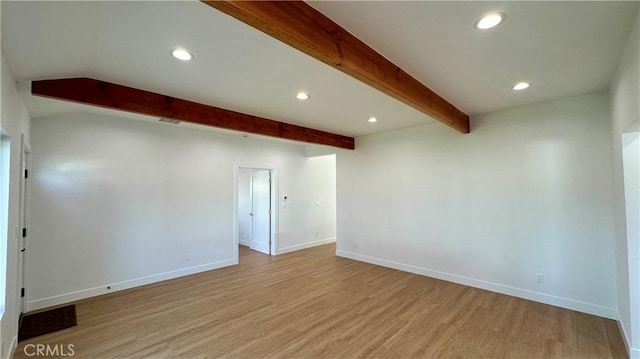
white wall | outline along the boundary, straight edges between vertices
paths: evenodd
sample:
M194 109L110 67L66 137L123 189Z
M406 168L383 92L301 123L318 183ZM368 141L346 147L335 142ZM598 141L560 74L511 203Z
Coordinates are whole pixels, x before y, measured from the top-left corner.
M3 55L1 55L1 108L0 127L9 134L11 144L10 175L10 191L9 196L7 236L8 242L6 263L7 272L6 282L1 285L6 285L5 312L2 316L0 330L0 357L7 358L17 341L17 335L18 319L20 312L18 305L17 271L19 220L20 146L20 135L24 134L28 142L30 131L30 119L27 111L17 92L13 77Z
M357 138L357 150L353 152L340 151L337 158L338 238L338 254L344 256L612 318L616 316L615 264L611 191L611 147L608 97L605 92L501 111L472 118L472 133L466 135L435 124ZM544 273L544 283L536 283L537 273Z
M335 240L335 215L332 223L327 220L335 210L330 208L331 199L323 197L336 185L331 163L305 157L304 146L191 129L163 123L152 123L86 114L76 114L65 116L33 119L33 149L32 222L28 294L29 309L38 308L102 293L127 287L233 264L234 173L236 164L274 165L278 167L280 192L290 195L289 208L279 210L278 250L296 249ZM313 200L325 201L328 206L314 207Z
M280 175L279 213L287 213L286 218L282 216L278 248L278 253L284 253L303 248L308 245L299 242L298 237L314 238L317 243L324 243L326 238L335 240L336 226L336 155L326 155L317 157L311 157L291 170L297 179L288 182L287 186L282 186L282 171ZM307 218L313 218L317 221L312 225L305 224ZM286 208L283 208L282 197L287 196Z
M618 303L619 318L627 346L633 358L640 358L640 240L636 234L628 233L627 228L637 226L638 217L634 218L632 213L625 213L625 208L629 203L625 199L625 185L630 190L634 185L637 190L639 183L627 183L628 172L623 175L622 134L640 131L640 12L639 12L612 82L610 90L611 104L613 163L615 231L618 287ZM626 218L632 219L630 223Z

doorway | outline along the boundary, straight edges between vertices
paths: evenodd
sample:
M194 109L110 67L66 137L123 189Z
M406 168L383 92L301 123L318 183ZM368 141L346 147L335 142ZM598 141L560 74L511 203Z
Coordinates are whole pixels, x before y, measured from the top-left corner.
M275 254L276 242L275 234L276 210L274 205L276 197L276 169L271 167L258 167L236 166L236 219L235 223L236 243L249 248L254 251L270 255Z

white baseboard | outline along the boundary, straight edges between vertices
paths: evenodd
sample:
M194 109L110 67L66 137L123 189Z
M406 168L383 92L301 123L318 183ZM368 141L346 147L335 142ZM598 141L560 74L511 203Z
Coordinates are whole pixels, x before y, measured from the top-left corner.
M58 305L96 296L123 290L163 281L233 265L238 263L237 259L229 259L221 261L199 265L163 273L156 274L139 278L113 283L64 294L33 300L27 302L27 310L31 311Z
M245 240L240 240L239 238L239 244L244 246L248 247L250 246L250 242Z
M9 351L7 356L6 357L10 359L13 358L14 353L18 343L18 339L17 335L15 336L14 336L9 347ZM4 353L0 353L1 356Z
M314 247L320 245L336 242L336 237L330 237L332 238L328 238L305 243L299 244L278 249L275 253L277 255L291 252L308 248Z
M471 278L397 262L371 257L364 255L339 250L335 254L338 256L408 272L452 282L508 295L577 311L617 320L617 309L606 307L594 304L532 291L500 284Z
M630 338L627 333L622 323L621 317L619 312L618 311L616 321L620 332L622 337L628 354L632 354L632 349L630 345Z
M623 334L623 339L625 343L630 359L640 359L640 348L637 348L631 347L631 337L625 332L624 327L622 327L619 320L618 319L618 324L621 329L621 331Z

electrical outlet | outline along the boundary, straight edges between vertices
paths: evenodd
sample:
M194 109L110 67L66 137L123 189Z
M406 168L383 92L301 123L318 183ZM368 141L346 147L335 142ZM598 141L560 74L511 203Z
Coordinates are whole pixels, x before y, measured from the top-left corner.
M539 283L544 283L544 273L537 273L537 277L536 282Z
M319 238L319 234L317 231L315 234L316 239L317 238Z
M355 241L354 244L354 248L357 249L359 248L359 244L358 241Z
M186 252L185 255L185 261L188 262L190 261L190 253Z

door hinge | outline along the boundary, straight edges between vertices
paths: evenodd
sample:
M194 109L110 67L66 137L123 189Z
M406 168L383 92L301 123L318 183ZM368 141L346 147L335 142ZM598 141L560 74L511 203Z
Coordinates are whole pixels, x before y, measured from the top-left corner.
M27 169L25 169L24 173L24 177L25 179L29 178L29 170Z
M269 210L269 214L270 216L272 212L270 208Z
M24 297L25 297L25 288L21 288L21 298Z
M27 228L23 228L22 231L22 237L25 238L27 237Z
M271 239L268 243L268 244L270 248L272 244Z

